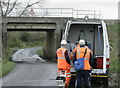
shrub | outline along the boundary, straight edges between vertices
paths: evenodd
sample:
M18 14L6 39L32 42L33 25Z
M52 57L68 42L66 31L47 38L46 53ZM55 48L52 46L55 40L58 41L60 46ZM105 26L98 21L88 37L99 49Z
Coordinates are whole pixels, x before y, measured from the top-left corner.
M15 36L11 37L12 38L8 40L8 47L14 48L15 47L21 47L21 39L20 41L19 37L13 37Z
M28 42L29 38L29 33L27 32L22 32L20 38L22 42Z

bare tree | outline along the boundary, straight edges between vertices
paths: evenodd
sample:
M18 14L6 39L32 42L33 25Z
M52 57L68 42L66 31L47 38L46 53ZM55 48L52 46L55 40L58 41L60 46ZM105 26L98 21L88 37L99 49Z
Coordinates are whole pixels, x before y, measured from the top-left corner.
M41 9L42 5L43 7L46 2L46 0L39 0L35 2L30 3L30 0L29 0L25 6L21 5L23 4L17 1L19 0L13 0L15 1L11 0L0 0L0 2L2 6L2 15L4 16L8 16L14 9L15 11L15 8L21 9L21 11L19 16L22 16L28 8L32 7L36 5L40 7ZM23 8L21 8L21 7L22 7Z
M2 58L2 15L1 15L1 3L0 3L0 62L1 62L1 58ZM0 1L1 2L1 1ZM1 63L0 63L1 64Z

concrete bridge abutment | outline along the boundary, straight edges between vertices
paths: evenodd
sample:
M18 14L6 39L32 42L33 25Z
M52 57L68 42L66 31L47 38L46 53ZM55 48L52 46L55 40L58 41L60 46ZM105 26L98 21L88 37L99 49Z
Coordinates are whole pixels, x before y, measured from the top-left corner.
M55 48L56 44L55 31L56 30L49 30L51 31L47 31L46 43L45 50L45 56L49 57L47 58L51 58L55 57L55 54L54 54L56 50L56 46Z
M6 51L7 45L7 31L46 31L47 33L46 39L45 52L45 56L49 57L50 58L55 58L56 56L56 51L60 46L60 42L62 38L62 35L65 29L65 25L68 19L72 20L74 18L53 18L49 17L51 18L33 17L34 18L28 17L13 17L9 18L11 17L4 18L3 16L3 20L2 25L3 26L2 30L3 36L2 40L3 44L2 43L3 47L3 53L7 52Z

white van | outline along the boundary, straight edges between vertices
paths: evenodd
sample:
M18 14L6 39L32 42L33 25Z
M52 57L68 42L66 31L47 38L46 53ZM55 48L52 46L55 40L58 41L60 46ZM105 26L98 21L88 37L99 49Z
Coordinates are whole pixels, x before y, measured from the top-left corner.
M69 42L68 43L67 47L70 54L72 49L73 50L77 41L80 39L84 39L87 43L87 46L92 50L94 55L92 56L94 56L93 63L92 68L93 66L92 75L92 80L96 81L95 82L99 81L106 85L108 85L108 79L109 63L109 45L107 31L106 25L104 21L88 22L88 21L83 22L77 21L68 21L66 25L66 28L64 33L62 39L64 39ZM72 70L73 71L74 71L73 67ZM98 79L100 80L97 80Z

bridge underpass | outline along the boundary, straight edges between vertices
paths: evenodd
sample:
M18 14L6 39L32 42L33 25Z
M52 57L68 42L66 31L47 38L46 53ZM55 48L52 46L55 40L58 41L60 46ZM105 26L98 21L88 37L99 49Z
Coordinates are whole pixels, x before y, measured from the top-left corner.
M13 31L11 32L18 31L34 31L32 32L37 31L39 31L37 32L43 31L47 32L46 40L45 51L45 56L49 57L50 58L54 58L55 57L54 54L56 49L55 45L56 46L55 40L55 36L56 24L52 23L48 24L44 23L40 24L34 24L36 23L32 24L25 24L27 23L23 24L18 23L20 24L15 24L11 23L13 24L8 24L7 26L7 30L8 32Z
M54 33L55 33L55 30L49 30L49 31L41 31L41 30L40 31L37 31L37 33L42 33L43 32L45 34L45 40L44 41L46 41L45 44L43 48L44 48L44 55L46 57L52 58L54 56L54 53L52 51L55 50L55 47L54 46L55 46L55 41L54 41L55 39L54 39ZM32 30L32 31L25 30L24 32L29 32L30 34L32 34L32 32L34 33L36 33L36 31L34 31ZM12 31L8 30L8 36L9 36L9 32L12 32L12 35L15 31L12 30ZM40 42L40 45L39 46L41 46L41 42L43 42L43 40L42 41L37 41ZM23 32L23 31L16 31L20 33L20 32ZM30 44L29 42L30 42L30 40L28 42ZM34 42L34 41L31 41L31 42ZM8 45L8 42L7 45ZM45 33L46 32L46 33ZM33 36L32 36L33 37ZM39 36L38 36L39 37ZM9 38L8 38L9 39ZM8 41L8 40L7 41ZM32 43L31 43L32 44ZM16 45L17 46L17 45ZM29 46L29 45L28 46Z
M36 31L40 32L38 31L43 31L47 32L46 40L45 51L45 56L49 57L50 58L55 58L56 51L59 46L60 48L60 42L63 32L65 28L65 24L68 19L69 18L34 18L36 17L32 18L28 18L30 17L24 18L25 17L21 18L21 17L19 18L13 17L11 18L3 18L3 33L2 31L3 37L3 53L7 52L6 51L7 45L7 32L12 31L10 32L19 31Z

